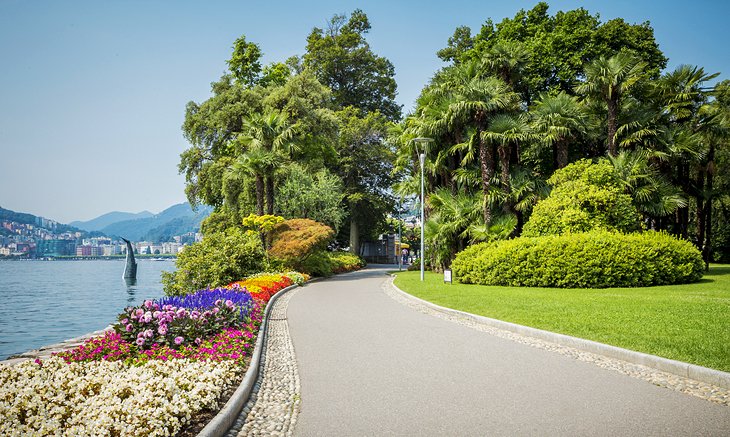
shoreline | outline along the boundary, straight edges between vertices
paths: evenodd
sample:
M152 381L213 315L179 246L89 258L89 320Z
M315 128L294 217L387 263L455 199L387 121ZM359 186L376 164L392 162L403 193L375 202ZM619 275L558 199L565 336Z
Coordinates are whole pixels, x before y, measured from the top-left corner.
M59 342L44 346L37 349L32 349L18 354L14 354L0 361L0 365L11 366L21 363L25 361L39 359L43 360L52 357L52 354L68 350L84 344L86 340L103 334L108 331L113 329L113 325L106 326L106 328L88 333Z

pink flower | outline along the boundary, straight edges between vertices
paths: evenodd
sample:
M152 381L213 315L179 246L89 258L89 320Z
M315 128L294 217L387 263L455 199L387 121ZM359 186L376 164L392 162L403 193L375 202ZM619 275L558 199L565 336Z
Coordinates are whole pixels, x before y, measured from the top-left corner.
M175 338L174 341L176 345L180 345L184 341L183 337L178 336L178 337Z
M125 319L122 319L120 323L124 325L128 324L129 323L129 319L127 318L123 318Z
M153 302L150 300L145 300L144 303L145 308L149 309L152 308Z
M159 326L158 331L159 334L164 336L165 335L166 335L168 329L166 325L163 324Z
M200 338L196 338L195 341L196 344L199 345L203 342L202 341Z
M127 324L126 326L126 330L127 332L131 332L133 329L133 325L131 324Z
M225 305L229 308L233 307L233 302L230 300L226 300Z
M154 334L152 330L150 329L148 329L144 331L144 334L146 338L150 338L153 337Z
M219 299L217 300L216 300L215 304L216 306L220 304L222 301L223 300Z
M221 310L218 307L214 307L216 308L213 308L212 312L214 313L212 314L216 314Z
M145 339L143 338L139 338L136 340L136 344L139 346L140 346L144 345L145 341Z
M140 308L137 308L135 311L135 315L138 317L144 315L144 310Z

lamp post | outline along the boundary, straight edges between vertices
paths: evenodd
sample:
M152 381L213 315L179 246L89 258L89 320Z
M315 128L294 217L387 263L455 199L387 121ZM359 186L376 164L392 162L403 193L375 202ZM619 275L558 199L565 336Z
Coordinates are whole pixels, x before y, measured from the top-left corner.
M424 205L425 201L424 192L424 172L425 156L428 144L434 140L430 138L419 137L412 140L416 145L423 144L423 152L419 152L419 158L421 170L421 236L420 259L420 278L423 283L424 279L424 261L425 257L424 240L424 228L425 224L424 217Z

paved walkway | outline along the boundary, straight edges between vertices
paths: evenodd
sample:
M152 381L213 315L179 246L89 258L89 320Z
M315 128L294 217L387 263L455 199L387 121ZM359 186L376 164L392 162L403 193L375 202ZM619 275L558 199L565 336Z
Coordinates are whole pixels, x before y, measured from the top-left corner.
M291 299L287 314L301 381L301 409L294 432L294 436L453 435L657 435L730 435L730 408L676 392L558 354L497 337L415 311L391 299L381 290L387 267L362 270L306 286Z

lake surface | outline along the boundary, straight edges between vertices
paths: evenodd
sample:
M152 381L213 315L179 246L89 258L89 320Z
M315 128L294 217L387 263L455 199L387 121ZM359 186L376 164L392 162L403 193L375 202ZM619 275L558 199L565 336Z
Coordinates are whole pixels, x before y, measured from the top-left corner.
M174 260L157 261L149 260L138 260L137 280L135 285L127 285L122 277L125 265L124 260L34 261L0 261L0 361L11 355L62 341L104 328L116 321L116 317L127 306L140 304L145 299L162 297L163 293L160 279L162 271L171 271L175 269Z

